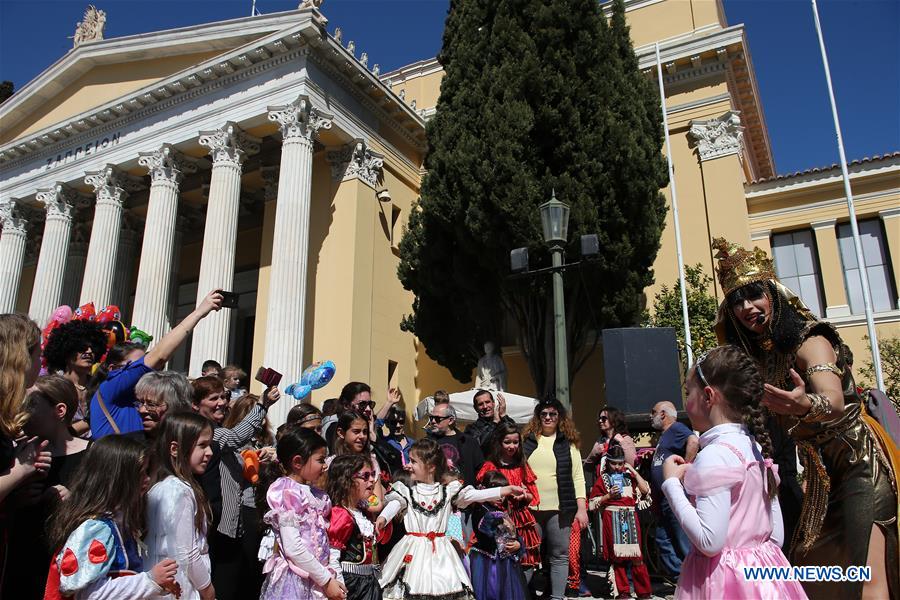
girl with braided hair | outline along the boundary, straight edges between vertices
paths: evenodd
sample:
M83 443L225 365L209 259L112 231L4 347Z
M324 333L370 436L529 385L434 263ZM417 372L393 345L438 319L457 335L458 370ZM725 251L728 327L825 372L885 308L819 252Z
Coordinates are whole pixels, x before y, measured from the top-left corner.
M716 252L718 280L725 297L718 310L716 331L719 343L737 345L755 361L766 384L761 402L775 449L775 457L784 481L779 496L787 523L795 526L789 556L794 566L871 567L871 579L865 582L857 580L804 582L805 591L812 597L900 599L897 475L900 470L900 452L882 426L868 414L851 372L853 356L832 324L819 320L790 289L777 280L772 261L759 247L749 251L719 237L712 242ZM804 487L802 495L792 473L798 457L803 469Z
M771 461L771 443L758 407L764 392L764 382L753 360L735 346L722 346L714 349L699 359L686 377L686 408L694 430L701 431L700 450L693 464L686 464L681 456L671 455L663 465L664 480L662 488L676 518L693 546L683 563L676 594L676 598L761 598L802 599L807 597L799 581L748 580L741 567L791 567L780 547L784 532L777 492L777 467Z

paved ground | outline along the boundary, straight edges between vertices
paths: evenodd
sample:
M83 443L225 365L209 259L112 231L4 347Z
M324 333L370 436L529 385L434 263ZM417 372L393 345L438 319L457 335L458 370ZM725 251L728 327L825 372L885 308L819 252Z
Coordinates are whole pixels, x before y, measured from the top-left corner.
M604 571L588 570L586 582L587 586L593 595L589 597L598 600L608 600L614 598L610 593L610 589L607 583L607 573ZM671 600L674 596L675 584L652 576L651 581L654 596L654 600ZM538 598L549 597L541 592L544 586L544 579L540 573L535 575L533 584ZM634 592L631 597L635 597Z

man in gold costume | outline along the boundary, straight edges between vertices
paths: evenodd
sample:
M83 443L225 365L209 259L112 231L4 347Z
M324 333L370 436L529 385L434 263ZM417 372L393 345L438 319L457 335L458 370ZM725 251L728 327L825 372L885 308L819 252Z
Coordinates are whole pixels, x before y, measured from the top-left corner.
M803 468L805 484L799 520L795 525L789 557L793 565L844 566L871 566L872 579L868 582L807 582L803 584L809 598L872 598L900 600L900 560L898 556L898 519L897 474L900 454L881 426L867 414L851 373L852 355L833 326L817 319L794 293L777 281L771 259L759 248L749 251L718 237L712 242L718 262L717 273L725 298L719 308L716 329L719 342L737 345L755 358L766 382L765 405L773 435L784 434L794 441ZM794 462L793 454L780 457L785 465Z

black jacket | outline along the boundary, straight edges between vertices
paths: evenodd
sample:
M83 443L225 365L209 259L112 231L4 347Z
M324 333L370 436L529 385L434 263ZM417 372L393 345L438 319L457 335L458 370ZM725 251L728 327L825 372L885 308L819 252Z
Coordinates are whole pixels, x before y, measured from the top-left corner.
M483 453L487 453L487 445L493 433L501 421L515 425L515 423L510 417L505 415L501 418L499 422L494 422L492 418L479 417L476 421L470 424L466 429L465 433L477 439Z
M458 464L453 465L459 470L462 477L464 485L475 485L475 478L484 461L484 456L477 439L466 433L458 432L454 435L450 436L439 436L429 433L429 436L442 445L449 445L457 449L460 458Z

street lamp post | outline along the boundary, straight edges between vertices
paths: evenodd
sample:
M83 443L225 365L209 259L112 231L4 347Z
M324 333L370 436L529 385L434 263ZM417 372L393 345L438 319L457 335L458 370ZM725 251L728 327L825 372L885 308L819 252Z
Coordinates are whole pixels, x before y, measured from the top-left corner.
M557 398L570 413L569 386L566 325L562 268L564 264L564 246L567 240L569 214L570 210L568 205L556 199L554 190L551 199L540 206L544 241L550 245L552 256L552 274L553 290L556 393Z

